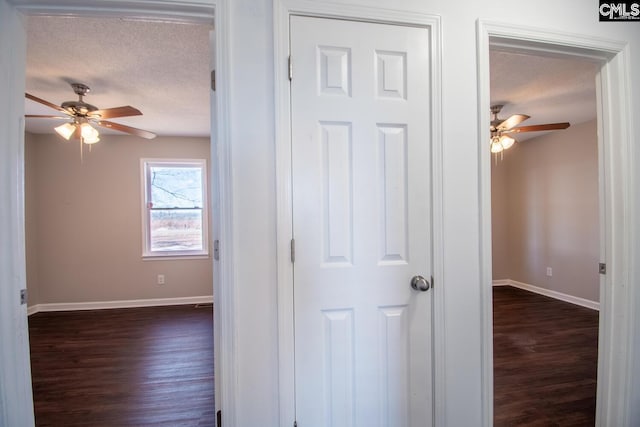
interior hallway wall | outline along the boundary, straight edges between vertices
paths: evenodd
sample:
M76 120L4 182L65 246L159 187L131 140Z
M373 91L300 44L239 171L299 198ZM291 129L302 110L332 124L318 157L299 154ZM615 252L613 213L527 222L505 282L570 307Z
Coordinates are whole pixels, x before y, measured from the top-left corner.
M436 89L443 93L441 108L444 182L443 228L445 265L440 289L446 289L444 313L446 333L443 345L446 362L442 378L445 382L443 412L447 426L478 426L483 418L482 335L482 308L479 247L479 180L480 126L478 122L477 19L524 27L625 42L628 55L630 80L640 72L640 26L635 22L598 22L597 4L576 0L507 1L503 0L444 2L437 0L349 0L340 3L437 15L442 21L442 82ZM291 422L279 419L278 376L278 329L275 239L276 217L275 209L274 98L273 0L227 0L228 14L221 15L230 30L229 81L230 101L229 144L231 148L233 232L233 280L227 283L235 297L233 338L235 367L239 376L234 379L237 426L291 426ZM19 196L10 180L21 156L16 153L23 134L19 128L20 105L24 102L24 79L11 71L25 60L13 39L21 43L12 4L44 3L48 0L0 0L1 68L0 93L11 95L9 102L0 103L0 151L0 169L7 180L0 181L0 235L11 235L21 220L14 217ZM3 301L11 301L21 285L12 249L20 246L21 240L2 242L0 295ZM16 404L29 399L13 385L22 383L9 376L2 376L0 401ZM629 370L630 402L640 402L640 357ZM627 106L631 117L640 117L640 86L631 82ZM630 320L630 343L640 355L640 316ZM17 337L4 348L10 349L2 354L22 361L27 357ZM640 254L640 238L637 218L630 218L634 254ZM16 337L20 324L2 322L3 337ZM629 407L630 426L640 424L640 404ZM631 210L639 211L640 186L635 184ZM635 144L631 164L635 167L640 156L640 144ZM631 293L634 307L640 309L640 292ZM635 139L640 133L640 121L630 124ZM21 312L17 302L10 306L15 319ZM640 168L634 167L634 182L640 182ZM8 363L0 363L4 374L11 372ZM54 3L78 4L76 0L59 0ZM167 10L176 3L167 1ZM277 58L284 67L286 58ZM103 4L123 3L105 0ZM10 395L22 398L10 400Z
M449 426L478 426L482 417L482 289L479 252L479 149L477 50L477 20L482 19L573 34L628 41L631 54L631 71L637 73L640 68L640 27L635 23L599 23L597 5L578 0L525 2L504 0L448 2L433 0L399 0L391 3L387 0L342 0L338 3L437 15L442 21L442 82L437 89L442 91L442 130L444 198L443 204L444 266L442 289L446 289L444 306L446 331L444 350L446 365L443 377L446 384L443 398L446 406L441 409ZM238 392L237 426L274 426L290 425L289 420L279 420L278 329L276 232L276 182L274 124L274 53L273 0L233 0L228 3L230 8L231 130L234 234L234 274L237 328L234 332ZM640 86L632 89L631 99L640 99ZM277 58L281 67L286 67L286 58Z

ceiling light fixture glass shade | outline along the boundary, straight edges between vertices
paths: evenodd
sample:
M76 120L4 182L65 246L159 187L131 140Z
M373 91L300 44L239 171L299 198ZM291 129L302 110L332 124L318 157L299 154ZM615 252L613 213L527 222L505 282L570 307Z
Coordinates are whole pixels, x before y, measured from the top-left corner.
M493 135L490 141L490 146L491 152L496 154L500 153L504 150L508 149L513 146L516 141L514 138L507 135Z
M64 124L59 126L54 129L58 134L67 140L69 140L74 133L76 129L75 125L71 123L66 123Z
M501 137L500 135L499 141L501 145L505 150L511 147L515 143L515 139L511 137L506 135L502 135Z
M89 144L93 144L100 141L99 132L93 127L88 123L66 123L55 128L54 129L59 135L68 140L76 135L75 137L78 138L77 131L79 126L79 139L84 143Z
M498 153L502 152L504 148L502 144L500 143L500 139L497 137L492 137L491 142L491 152L494 153Z
M82 141L87 144L93 144L99 141L99 132L88 123L83 123L79 126L81 126L81 133Z

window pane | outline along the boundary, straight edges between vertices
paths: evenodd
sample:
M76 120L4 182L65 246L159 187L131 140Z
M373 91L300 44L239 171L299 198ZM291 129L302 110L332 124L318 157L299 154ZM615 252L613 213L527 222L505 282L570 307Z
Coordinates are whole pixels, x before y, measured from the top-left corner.
M153 208L184 208L203 207L202 174L201 167L150 166L150 184L151 194L150 198L152 203Z
M196 250L203 250L202 231L202 211L198 209L185 210L180 209L176 210L151 210L150 221L151 251L173 251Z

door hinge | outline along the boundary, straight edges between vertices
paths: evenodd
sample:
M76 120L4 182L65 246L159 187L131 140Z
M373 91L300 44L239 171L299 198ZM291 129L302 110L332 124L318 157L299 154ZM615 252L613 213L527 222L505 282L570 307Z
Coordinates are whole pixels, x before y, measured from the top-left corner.
M298 421L294 421L293 426L294 427L298 427L297 422Z
M222 419L221 410L218 410L216 415L217 427L222 427Z
M214 243L214 260L218 260L220 259L219 252L219 240L215 240Z
M27 304L28 295L27 290L28 289L21 289L20 292L20 304L23 305Z
M288 58L288 76L290 81L292 80L293 74L293 72L292 59L290 55Z
M216 72L217 71L213 70L211 72L211 87L212 91L216 92Z
M295 263L295 239L291 239L291 244L290 242L291 248L291 262L294 263Z
M599 263L599 273L603 275L606 275L607 270L606 263Z
M433 289L434 285L434 279L433 275L430 276L431 282L430 281L431 285L431 289Z

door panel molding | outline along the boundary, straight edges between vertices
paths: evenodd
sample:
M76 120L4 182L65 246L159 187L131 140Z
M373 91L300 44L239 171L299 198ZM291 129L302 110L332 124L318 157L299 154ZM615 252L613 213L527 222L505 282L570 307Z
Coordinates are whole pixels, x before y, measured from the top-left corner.
M432 60L430 74L431 102L430 106L432 151L431 155L432 169L432 204L433 273L437 284L433 291L433 319L435 326L433 332L434 425L446 425L444 418L445 350L443 267L442 163L441 70L442 66L441 51L441 24L438 16L402 11L336 4L327 4L305 0L274 0L274 25L275 129L276 151L277 241L278 325L280 425L292 425L295 419L293 269L290 256L293 225L292 209L291 118L289 67L289 18L293 15L298 15L391 24L427 28L430 32L430 37ZM295 57L291 65L295 79Z
M635 354L632 346L634 290L632 284L639 282L633 266L633 235L632 218L636 217L632 201L636 190L633 178L633 131L629 95L630 91L629 46L623 42L503 23L479 20L477 24L478 78L478 120L480 227L480 274L482 309L482 342L483 347L482 370L483 414L482 425L491 426L493 422L492 275L491 232L491 158L486 138L487 132L485 125L490 119L489 49L491 45L504 46L524 52L548 53L581 57L602 62L603 66L596 80L598 91L598 137L600 190L600 261L608 264L607 274L600 278L600 312L596 425L628 426L631 389L629 379Z

